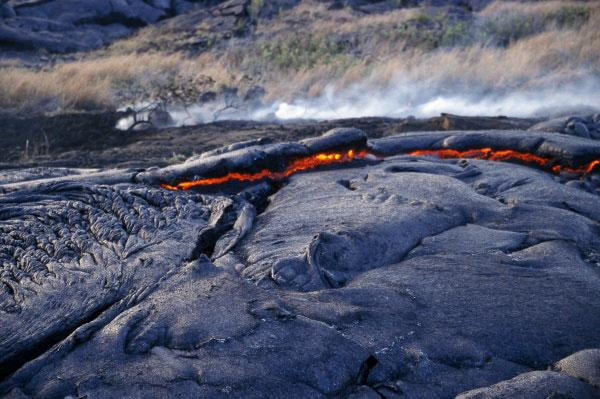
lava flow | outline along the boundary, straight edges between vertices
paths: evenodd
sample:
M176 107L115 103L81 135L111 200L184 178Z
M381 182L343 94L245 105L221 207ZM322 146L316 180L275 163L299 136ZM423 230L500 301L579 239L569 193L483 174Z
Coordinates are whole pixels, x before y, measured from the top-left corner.
M600 166L600 160L594 160L585 165L575 168L559 164L557 164L555 159L544 157L529 153L510 150L497 150L487 147L488 148L473 149L461 151L450 149L426 150L417 150L409 153L408 155L415 156L432 155L443 159L456 158L467 158L484 159L494 161L518 161L527 164L535 164L542 168L549 168L552 172L557 173L565 172L585 175L593 172L596 167Z
M283 171L276 171L265 169L255 173L230 172L223 176L181 182L175 185L162 184L161 187L171 190L187 190L194 187L218 185L234 181L243 182L251 182L263 179L280 180L295 173L328 165L348 163L358 159L372 158L376 160L376 156L364 150L359 151L349 150L345 152L332 152L315 154L293 160ZM600 160L594 160L585 165L575 168L559 164L554 158L542 157L534 154L507 149L503 150L497 150L487 147L485 148L465 150L461 151L452 149L420 150L413 151L407 154L411 156L435 156L443 159L466 158L484 159L492 161L516 161L526 164L533 164L543 169L556 173L566 172L576 174L585 175L591 173L600 166Z
M351 162L357 159L377 158L365 150L357 151L349 150L345 152L339 152L321 153L299 158L294 160L282 171L273 171L268 169L264 169L256 173L249 173L231 172L221 177L209 178L181 182L176 185L161 184L161 187L171 190L187 190L194 187L216 185L234 181L240 181L249 182L263 179L280 180L289 176L295 173L324 166Z

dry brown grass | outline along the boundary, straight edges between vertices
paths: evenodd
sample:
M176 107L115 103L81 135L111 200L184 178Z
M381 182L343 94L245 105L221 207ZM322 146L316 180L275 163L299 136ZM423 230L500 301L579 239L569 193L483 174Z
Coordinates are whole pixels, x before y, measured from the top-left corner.
M570 6L581 6L585 7L592 6L591 2L587 1L571 1L552 0L548 1L527 2L509 1L494 1L478 13L482 16L488 17L505 14L532 14L536 15L545 14L556 12L567 5Z
M389 26L418 16L422 11L416 8L408 8L395 10L381 14L372 14L366 15L354 12L347 8L336 10L329 10L326 4L312 0L302 2L299 6L284 12L276 19L267 23L258 23L256 34L270 36L277 34L284 34L295 26L302 26L302 30L317 34L341 34L350 33Z
M183 62L180 55L143 54L139 55L116 56L65 63L39 70L12 67L4 68L0 76L0 104L5 107L17 106L23 110L87 109L112 109L117 106L121 96L133 95L167 83L173 73L178 71Z

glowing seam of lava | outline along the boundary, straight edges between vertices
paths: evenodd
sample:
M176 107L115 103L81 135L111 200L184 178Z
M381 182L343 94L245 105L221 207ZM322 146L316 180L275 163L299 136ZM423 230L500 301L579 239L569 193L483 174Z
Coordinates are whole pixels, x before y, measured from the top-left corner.
M353 150L348 150L347 152L341 153L334 152L328 153L320 153L294 160L282 171L273 171L264 169L256 173L249 173L231 172L221 177L207 178L182 182L175 185L162 184L161 187L171 190L187 190L193 187L216 185L222 184L233 181L242 181L249 182L264 179L279 180L301 171L317 168L322 166L352 162L356 159L363 159L370 155L365 149L357 152Z
M375 156L364 150L359 151L349 150L343 153L333 152L316 154L294 160L282 171L273 171L264 169L256 173L231 172L221 177L207 178L182 182L175 185L161 184L162 188L173 190L187 190L194 187L217 185L233 181L248 182L257 181L263 179L280 180L298 172L317 168L322 166L352 162L356 159L363 159ZM554 159L508 149L504 150L497 150L487 147L462 151L451 149L423 150L416 150L406 154L412 156L434 156L444 159L469 158L484 159L494 161L507 161L516 160L526 163L535 164L543 168L548 166L553 173L565 172L585 175L593 172L596 167L600 167L600 159L592 161L585 165L577 168L556 164Z
M408 153L408 155L415 156L423 156L432 155L443 159L454 158L469 158L484 159L494 161L505 161L516 160L528 163L534 163L541 167L546 167L555 162L555 159L542 157L534 154L510 150L494 150L490 147L484 148L461 151L450 149L426 150L418 150ZM594 160L585 165L578 168L574 168L558 164L551 166L551 170L556 173L565 172L577 174L589 174L598 166L600 166L600 160Z

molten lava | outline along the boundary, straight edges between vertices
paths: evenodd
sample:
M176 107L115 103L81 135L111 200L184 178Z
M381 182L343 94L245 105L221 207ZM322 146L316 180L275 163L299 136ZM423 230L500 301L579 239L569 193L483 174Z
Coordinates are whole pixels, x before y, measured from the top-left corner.
M593 172L596 167L600 166L600 160L595 160L577 168L557 164L555 159L544 157L529 153L510 150L497 150L487 147L488 148L473 149L461 151L450 149L428 150L416 150L407 155L416 156L432 155L443 159L456 158L466 158L485 159L493 161L517 161L527 164L535 164L542 168L547 168L556 173L565 172L585 175Z
M357 159L379 158L365 150L358 151L350 150L344 152L332 152L315 154L293 160L283 171L276 171L264 169L256 173L230 172L223 176L181 182L175 185L162 184L161 187L171 190L187 190L194 187L217 185L235 181L240 182L251 182L263 179L280 180L298 172L335 164L349 163ZM572 167L559 164L554 158L542 157L534 154L507 149L503 150L497 150L487 147L486 148L472 149L459 151L452 149L418 150L406 154L412 156L435 156L443 159L466 158L484 159L494 161L515 161L526 164L533 164L539 167L555 173L565 172L582 175L590 174L600 167L600 160L594 160L585 165L578 167Z
M347 163L351 162L357 159L364 159L368 157L376 157L365 150L357 151L353 150L349 150L345 152L339 152L321 153L299 158L294 160L282 171L273 171L268 169L264 169L256 173L248 173L232 172L220 177L202 179L182 182L175 185L162 184L161 187L172 190L187 190L194 187L203 186L207 186L223 184L228 182L237 181L249 182L263 179L280 180L289 176L295 173L328 165Z

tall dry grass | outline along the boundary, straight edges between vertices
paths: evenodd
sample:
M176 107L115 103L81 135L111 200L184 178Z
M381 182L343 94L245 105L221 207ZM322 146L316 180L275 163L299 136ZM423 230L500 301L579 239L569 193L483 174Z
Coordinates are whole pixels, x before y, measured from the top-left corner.
M427 80L433 78L476 83L495 88L530 85L545 85L564 80L574 79L581 74L600 76L600 29L600 7L595 6L595 10L586 23L577 29L553 29L526 37L504 48L492 47L476 44L462 48L443 49L425 54L416 54L410 57L394 56L382 66L377 68L376 73L386 77L392 77L396 71L408 71L414 79Z
M479 15L486 17L491 17L496 15L515 14L528 14L539 15L551 13L559 11L564 7L567 6L575 7L580 6L584 7L593 6L590 1L579 1L548 0L544 1L527 2L511 1L495 1L489 4L489 5L479 12Z
M172 77L184 62L180 55L145 54L136 56L132 54L62 63L39 70L22 68L12 66L0 70L0 106L25 110L39 110L48 111L64 109L111 109L116 107L122 98L140 95L153 89L168 84Z

